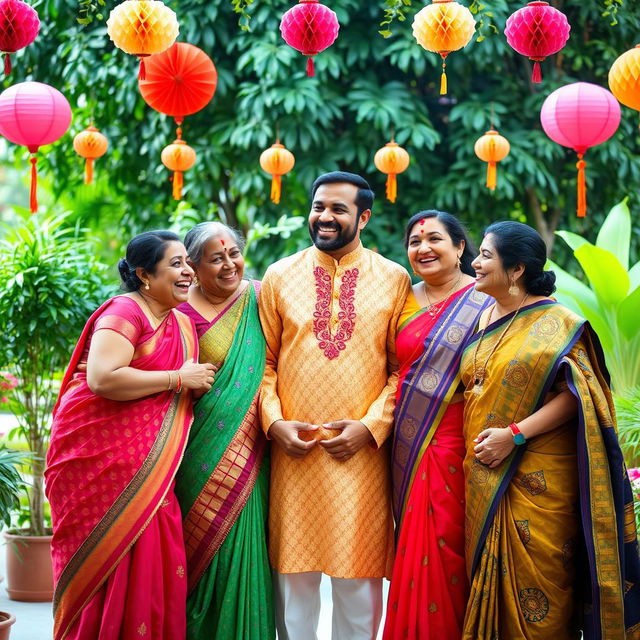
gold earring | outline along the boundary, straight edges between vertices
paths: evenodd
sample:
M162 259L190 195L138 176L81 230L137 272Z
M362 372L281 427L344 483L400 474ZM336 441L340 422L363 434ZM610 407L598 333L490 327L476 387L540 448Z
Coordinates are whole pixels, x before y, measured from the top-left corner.
M197 286L199 283L199 281L197 275L194 275L192 279L192 283Z
M144 281L144 286L145 290L149 290L150 289L149 284L149 282L148 281Z
M457 268L461 269L461 260L459 254L457 257Z
M518 287L516 286L515 281L512 280L510 286L508 290L509 295L514 296L518 295L519 291Z

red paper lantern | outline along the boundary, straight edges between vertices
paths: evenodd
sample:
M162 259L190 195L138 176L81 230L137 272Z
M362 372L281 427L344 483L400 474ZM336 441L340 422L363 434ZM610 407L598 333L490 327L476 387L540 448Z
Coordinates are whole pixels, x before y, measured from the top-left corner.
M177 123L181 124L184 116L195 113L205 107L214 96L217 85L217 72L211 59L199 48L187 43L175 43L165 51L147 58L145 79L139 79L139 88L145 102L155 110L175 118Z
M53 143L63 135L69 127L72 116L70 105L62 93L49 85L36 82L25 82L10 86L0 94L0 134L15 144L26 146L32 155L30 159L32 166L30 204L32 213L37 212L37 159L36 154L39 147Z
M569 37L571 28L565 15L544 1L534 1L513 13L506 21L505 33L508 44L516 51L521 54L529 57L534 63L531 81L535 83L541 82L542 77L539 63L546 57L556 53L564 47Z
M31 6L20 0L0 0L0 52L4 53L4 73L8 76L11 72L11 65L10 54L29 45L36 37L39 31L40 21L37 13Z
M557 89L546 98L542 106L540 115L542 127L547 135L558 144L574 149L580 159L576 165L578 170L577 217L586 216L586 164L583 157L589 147L603 143L615 133L619 125L621 116L619 103L611 93L602 87L590 83L576 82Z
M287 11L282 17L280 28L283 39L292 47L308 57L307 62L307 76L314 76L314 68L313 57L333 44L337 37L339 29L339 24L336 13L316 0L300 0L298 4Z

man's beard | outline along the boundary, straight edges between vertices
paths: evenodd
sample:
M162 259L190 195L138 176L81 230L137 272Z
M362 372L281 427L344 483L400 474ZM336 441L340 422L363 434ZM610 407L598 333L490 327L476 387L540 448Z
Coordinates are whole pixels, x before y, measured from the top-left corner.
M326 223L322 225L323 227L337 230L336 237L324 238L319 237L319 232L320 224L317 220L315 223L309 225L309 233L312 240L317 249L327 252L336 251L343 248L354 240L358 231L358 227L357 220L352 227L344 229L336 223Z

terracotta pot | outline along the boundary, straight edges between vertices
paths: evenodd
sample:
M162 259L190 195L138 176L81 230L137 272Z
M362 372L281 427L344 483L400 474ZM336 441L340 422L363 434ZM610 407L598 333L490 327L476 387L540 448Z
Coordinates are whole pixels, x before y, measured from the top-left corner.
M16 618L12 614L0 611L0 640L9 640L10 634L10 630L11 626L15 623Z
M6 556L7 593L11 600L30 602L47 602L52 600L53 594L53 579L50 546L52 536L29 536L5 532L6 546L7 551Z

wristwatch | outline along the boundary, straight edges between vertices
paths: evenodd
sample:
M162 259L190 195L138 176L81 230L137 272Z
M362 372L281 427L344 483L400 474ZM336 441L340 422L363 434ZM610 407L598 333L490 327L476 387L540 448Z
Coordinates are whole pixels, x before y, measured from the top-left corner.
M514 422L507 426L511 431L513 436L513 440L516 445L521 445L525 443L527 438L523 435L515 422Z

